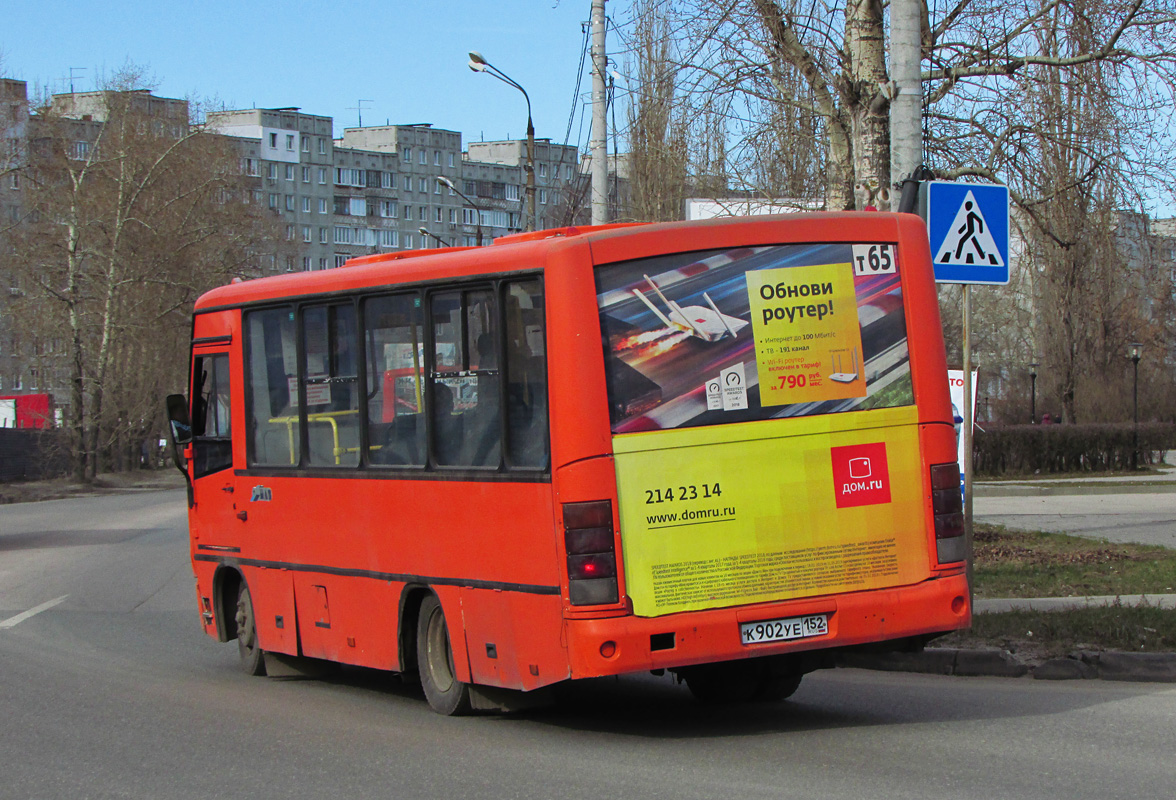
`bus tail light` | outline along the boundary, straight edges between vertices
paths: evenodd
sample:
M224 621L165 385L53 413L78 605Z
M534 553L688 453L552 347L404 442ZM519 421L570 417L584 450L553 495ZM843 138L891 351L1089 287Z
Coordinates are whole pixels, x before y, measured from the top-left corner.
M958 464L953 463L931 465L930 471L937 555L940 564L965 560L966 555L966 544L964 535L964 521L962 497Z
M569 581L569 596L572 605L590 605L616 603L619 598L612 509L610 500L576 503L566 503L562 505Z

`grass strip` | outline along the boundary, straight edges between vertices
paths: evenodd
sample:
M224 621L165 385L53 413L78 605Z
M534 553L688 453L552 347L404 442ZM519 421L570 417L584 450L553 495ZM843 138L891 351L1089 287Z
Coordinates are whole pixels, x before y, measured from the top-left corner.
M1139 594L1162 594L1176 592L1176 550L1156 546L1117 544L1054 533L1011 531L999 525L975 524L974 529L974 572L975 594L980 598L1066 597L1071 596Z
M935 647L957 647L962 648L993 647L1045 657L1057 657L1067 655L1077 650L1116 650L1128 652L1176 652L1176 611L1149 606L1132 607L1112 605L1059 611L1014 611L974 615L972 631L954 633L935 641Z

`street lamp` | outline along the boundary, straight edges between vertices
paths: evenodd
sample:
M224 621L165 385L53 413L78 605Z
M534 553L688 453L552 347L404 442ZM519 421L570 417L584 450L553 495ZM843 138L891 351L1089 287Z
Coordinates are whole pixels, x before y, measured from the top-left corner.
M528 162L525 168L527 172L527 178L528 212L529 218L526 230L533 231L536 225L536 197L534 161L535 147L534 129L529 96L523 87L500 70L491 64L477 51L470 51L468 65L471 70L488 74L517 89L523 94L527 104L528 113L527 126L528 148Z
M1138 441L1138 364L1140 360L1143 344L1136 342L1128 344L1128 352L1133 364L1133 436L1132 469L1136 469L1138 465L1138 454L1139 450Z
M450 247L451 245L447 243L439 236L431 232L426 227L422 226L417 229L423 237L430 237L436 240L441 247Z
M1031 382L1031 416L1030 420L1031 424L1036 424L1036 411L1035 407L1036 393L1035 384L1036 386L1037 370L1039 363L1035 362L1029 362Z
M480 247L483 242L483 235L481 223L481 214L484 209L458 189L452 180L444 176L435 176L437 182L447 187L453 192L459 196L476 211L476 245Z

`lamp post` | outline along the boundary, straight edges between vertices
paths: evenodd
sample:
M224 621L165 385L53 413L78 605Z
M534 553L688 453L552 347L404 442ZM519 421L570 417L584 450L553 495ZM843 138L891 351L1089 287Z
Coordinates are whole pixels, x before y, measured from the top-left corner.
M527 164L525 168L527 174L528 218L527 231L534 231L536 224L536 198L534 161L535 147L534 129L529 96L523 87L500 70L491 64L477 51L470 51L468 65L471 70L488 74L517 89L523 94L527 104L527 131L528 143Z
M1031 394L1031 407L1030 424L1036 424L1036 408L1035 404L1036 396L1036 389L1037 367L1040 365L1036 362L1030 362Z
M1138 440L1138 364L1141 357L1142 343L1133 342L1128 345L1128 352L1133 364L1133 436L1132 469L1136 469L1138 465L1138 455L1139 451Z
M484 209L458 189L452 180L444 176L436 176L436 181L445 186L460 197L476 211L476 245L480 247L483 242L483 235L481 223L481 214Z
M451 245L447 243L439 236L431 232L426 227L422 226L417 229L423 237L430 237L437 241L441 247L450 247Z

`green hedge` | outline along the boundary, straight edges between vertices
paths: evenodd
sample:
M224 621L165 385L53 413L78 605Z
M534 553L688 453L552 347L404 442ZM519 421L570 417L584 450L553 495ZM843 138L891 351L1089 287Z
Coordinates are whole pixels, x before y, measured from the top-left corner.
M973 463L975 474L989 476L1131 470L1135 426L1129 422L1112 424L990 425L983 431L977 429L975 434ZM1138 426L1139 466L1146 466L1161 461L1165 451L1176 448L1176 423L1142 423Z

